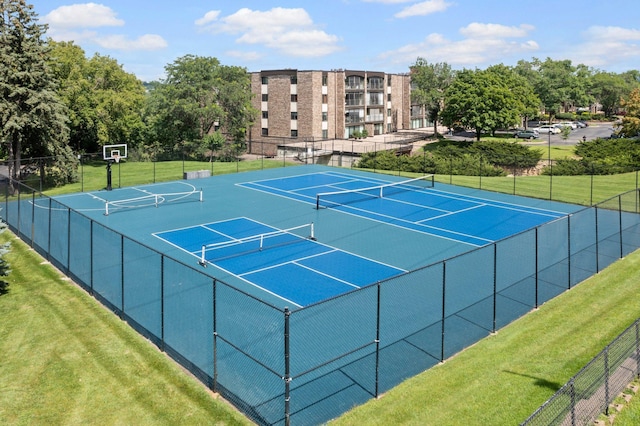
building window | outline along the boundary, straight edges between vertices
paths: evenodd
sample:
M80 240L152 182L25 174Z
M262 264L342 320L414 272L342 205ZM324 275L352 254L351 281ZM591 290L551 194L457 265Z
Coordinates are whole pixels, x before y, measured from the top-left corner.
M291 82L292 86L293 84L297 84L297 76L291 76Z
M326 112L322 112L322 121L324 122L328 121L328 113Z
M391 76L388 76L387 79L387 84L390 88L391 84Z
M262 77L261 80L263 85L269 84L268 83L268 77Z
M383 103L383 93L379 92L377 93L369 93L368 105L382 105Z
M347 93L346 96L345 102L347 106L359 106L364 105L363 100L363 93L357 92L355 93Z
M268 94L262 94L262 100L263 102L267 102L268 100Z
M322 138L324 139L328 139L328 130L322 130Z
M268 128L262 128L261 135L264 136L268 136Z
M322 97L322 103L324 104L328 104L328 96L327 94L323 94Z
M297 120L298 118L297 112L291 112L291 120Z
M387 101L391 102L391 94L389 94L391 93L387 94Z
M291 130L291 137L293 138L297 138L298 136L298 131L296 130Z
M297 94L292 94L291 97L291 102L296 102L298 101Z
M325 73L322 77L322 86L327 86L328 81L328 77Z
M383 89L384 83L384 82L383 78L379 77L371 77L368 79L367 88L370 89Z
M392 116L392 111L391 109L387 109L387 116L390 117Z
M264 119L268 119L268 111L262 111L262 118Z
M360 76L348 76L345 83L347 89L364 89L364 78Z

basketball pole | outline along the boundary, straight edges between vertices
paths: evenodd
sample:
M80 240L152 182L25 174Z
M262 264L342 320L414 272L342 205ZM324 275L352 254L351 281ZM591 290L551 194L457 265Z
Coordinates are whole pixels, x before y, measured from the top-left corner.
M112 173L111 166L114 160L110 159L108 160L107 161L107 184L106 189L107 191L111 191L112 189Z

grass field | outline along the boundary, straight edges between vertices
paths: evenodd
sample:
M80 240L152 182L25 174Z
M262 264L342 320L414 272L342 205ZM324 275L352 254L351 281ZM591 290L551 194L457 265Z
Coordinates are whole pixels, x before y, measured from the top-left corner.
M0 235L0 242L12 240L12 252L6 257L11 266L9 293L0 296L0 424L250 424L247 420L226 403L216 398L208 390L96 301L65 278L9 232ZM619 261L604 271L443 363L403 383L380 398L355 409L331 423L338 425L387 424L422 425L510 425L520 423L640 315L638 300L640 264L640 251ZM597 194L605 199L635 185L635 174L599 178ZM85 166L85 184L104 185L104 169L102 165ZM567 178L566 197L589 198L583 187L584 178ZM531 178L531 186L538 191L550 182L548 177ZM182 163L178 161L167 174L181 176ZM131 170L126 185L134 185L141 174ZM76 192L79 188L63 188L49 193ZM495 187L509 185L496 180ZM635 411L637 420L640 406Z

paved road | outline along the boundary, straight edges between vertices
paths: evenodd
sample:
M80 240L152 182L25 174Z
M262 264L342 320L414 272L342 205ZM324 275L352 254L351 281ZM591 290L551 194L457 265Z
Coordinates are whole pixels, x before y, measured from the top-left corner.
M551 145L574 145L583 140L583 136L586 136L587 140L590 140L598 138L608 138L613 132L613 128L611 123L596 123L589 124L589 127L576 129L572 131L567 139L563 139L560 134L553 134L549 136L542 134L539 140L531 142L523 141L524 144L539 145L542 143L548 143L550 138ZM475 133L471 132L457 132L451 136L445 134L445 138L453 140L471 140L475 139Z

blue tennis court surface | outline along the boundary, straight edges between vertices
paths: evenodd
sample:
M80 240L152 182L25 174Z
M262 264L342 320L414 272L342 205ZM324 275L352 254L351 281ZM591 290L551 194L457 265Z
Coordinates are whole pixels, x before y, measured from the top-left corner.
M358 288L362 286L400 274L406 271L354 255L317 242L309 235L299 235L291 231L277 229L246 218L238 218L229 220L162 232L154 234L159 238L201 259L201 265L211 264L236 276L255 286L299 307L321 301ZM299 229L312 229L305 226Z
M328 200L323 205L341 212L393 225L479 247L555 219L565 216L565 212L479 198L421 186L410 183L391 192L388 196L380 197L367 190L364 195L358 192L336 193L341 190L349 191L388 184L390 182L374 178L356 178L352 175L338 172L328 172L241 183L242 186L302 201L316 203L318 194L327 193ZM336 197L335 202L330 199Z
M313 165L218 176L205 179L178 181L60 196L61 202L132 239L190 264L205 263L202 272L233 284L253 295L278 306L303 307L469 251L561 217L577 210L577 206L461 188L438 183L433 187L408 184L380 197L367 194L354 200L330 199L321 196L322 208L317 209L318 194L375 187L404 182L406 178ZM280 231L311 223L315 226L315 240L293 233ZM264 240L266 247L260 251L259 238L275 231ZM202 246L207 246L203 259Z

